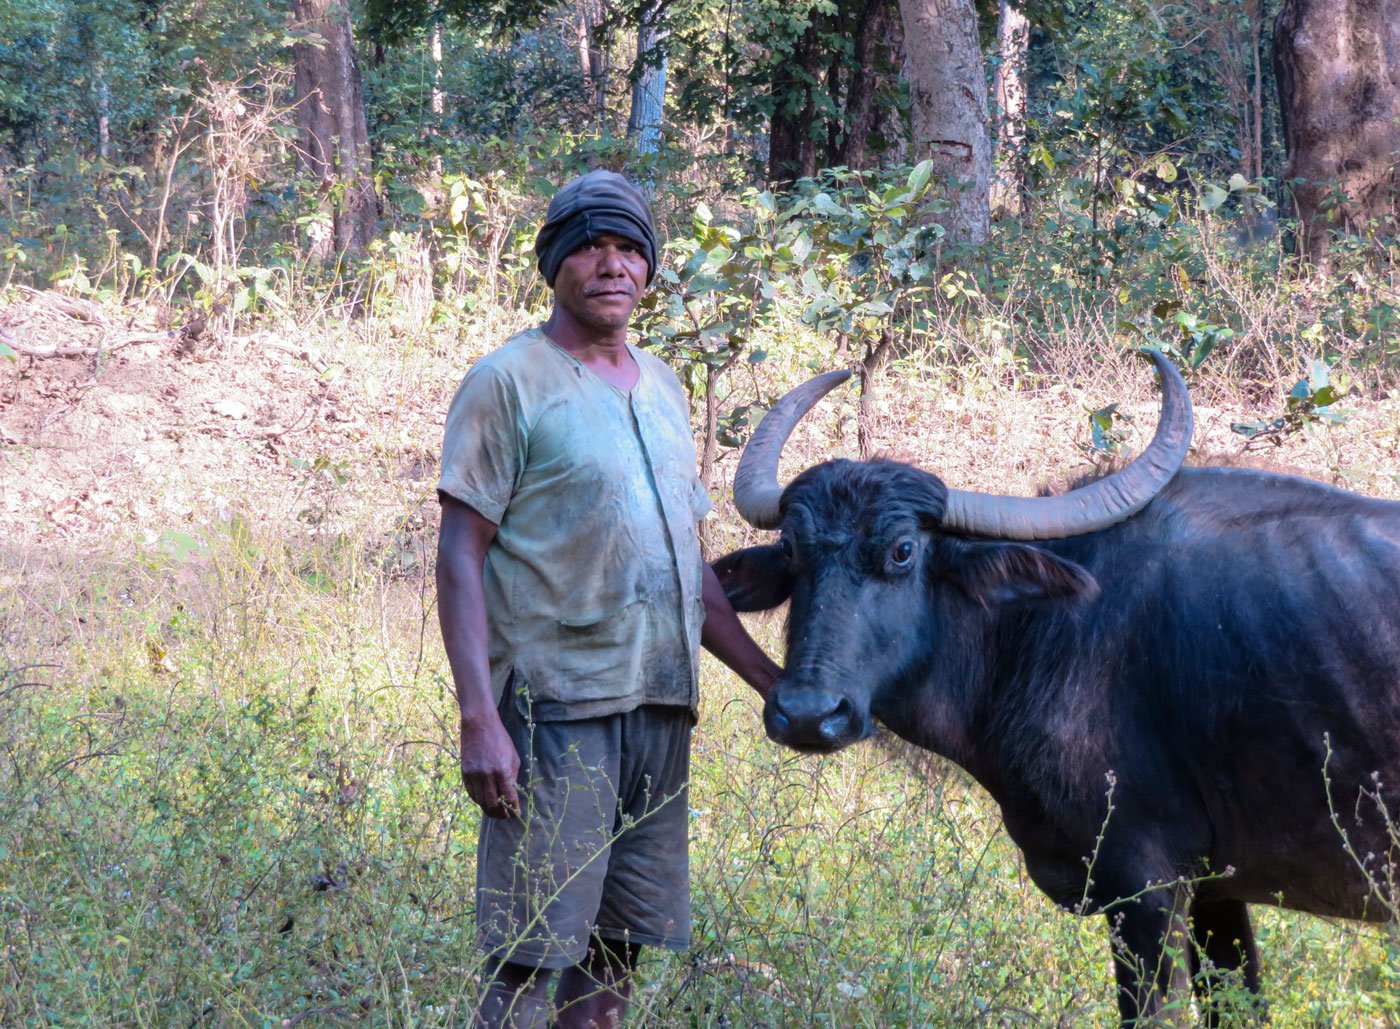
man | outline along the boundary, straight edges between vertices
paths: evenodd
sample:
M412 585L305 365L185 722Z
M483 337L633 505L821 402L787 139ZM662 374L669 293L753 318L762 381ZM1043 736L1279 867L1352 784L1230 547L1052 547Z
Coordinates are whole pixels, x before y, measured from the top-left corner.
M447 419L441 482L442 520L437 569L440 621L460 710L463 785L484 814L478 849L477 920L492 979L479 1017L485 1025L545 1025L549 980L562 970L553 1001L559 1026L608 1026L622 1020L640 945L685 949L689 933L687 776L701 643L764 695L780 670L746 634L700 553L695 526L710 504L698 478L685 394L665 363L626 344L630 316L656 272L657 252L649 208L637 190L618 174L596 170L569 183L553 198L536 243L539 268L554 292L553 312L543 326L519 334L468 371Z

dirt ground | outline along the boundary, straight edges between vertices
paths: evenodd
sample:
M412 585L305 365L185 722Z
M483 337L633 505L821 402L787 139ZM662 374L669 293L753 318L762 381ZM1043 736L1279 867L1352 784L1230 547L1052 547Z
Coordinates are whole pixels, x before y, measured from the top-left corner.
M397 377L368 386L363 370L330 360L299 331L258 334L224 341L79 319L55 309L40 296L0 309L0 331L18 356L0 360L0 531L9 542L75 542L114 534L150 543L166 533L241 517L270 522L289 520L313 527L364 503L379 503L392 523L425 506L436 474L436 446L453 380L426 396Z
M0 309L0 338L16 355L0 358L0 533L9 545L80 547L99 538L150 544L238 518L318 532L349 522L379 524L384 532L430 533L436 523L435 482L443 419L459 376L491 339L386 351L383 333L346 321L323 348L312 326L294 326L231 339L151 328L88 308L73 309L51 294L28 294ZM878 405L876 435L883 452L939 472L952 486L1025 494L1084 470L1088 410L1114 399L1068 383L1033 392L1013 392L968 381L942 385L889 381ZM1348 422L1337 429L1301 432L1261 455L1248 457L1380 496L1400 497L1400 394L1347 401ZM784 470L828 455L855 456L855 399L836 394L796 433ZM1229 424L1258 413L1196 406L1197 448L1237 460L1243 442ZM1130 445L1140 446L1155 424L1156 402L1144 362L1122 408L1132 417ZM722 461L715 491L722 517L735 454ZM733 526L715 542L738 543Z

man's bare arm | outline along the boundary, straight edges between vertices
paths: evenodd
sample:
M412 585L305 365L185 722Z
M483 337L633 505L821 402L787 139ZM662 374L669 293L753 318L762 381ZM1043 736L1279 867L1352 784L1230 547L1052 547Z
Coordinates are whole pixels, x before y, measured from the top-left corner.
M519 798L516 783L520 759L499 717L491 689L483 583L485 554L497 531L496 525L462 502L443 495L441 527L436 566L439 622L459 704L460 758L463 783L471 798L489 817L506 818L519 814Z
M705 609L705 619L702 630L702 645L737 674L765 698L773 682L782 672L781 667L771 660L750 636L730 604L712 568L707 563L704 567L702 595Z

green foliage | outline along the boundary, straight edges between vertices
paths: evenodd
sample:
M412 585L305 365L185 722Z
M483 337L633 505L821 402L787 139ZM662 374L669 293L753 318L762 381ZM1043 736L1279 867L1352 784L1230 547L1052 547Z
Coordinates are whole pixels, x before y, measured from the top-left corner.
M714 225L712 212L702 203L696 208L690 234L671 236L654 288L643 301L638 330L644 340L659 350L687 376L691 370L725 370L743 355L755 364L767 356L760 350L748 350L755 326L771 306L770 269L760 260L764 248L757 233L746 234L730 226Z
M1095 409L1087 409L1091 433L1091 441L1085 452L1096 461L1105 462L1118 456L1126 439L1125 435L1118 427L1117 422L1120 417L1127 417L1119 414L1119 404L1115 403Z
M929 204L924 202L931 183L931 163L925 162L900 176L887 179L855 173L832 172L820 179L796 183L793 202L783 211L782 222L789 230L788 249L806 302L801 320L819 330L870 341L885 332L893 315L905 315L919 296L927 291L937 264L942 227L928 220Z
M1347 419L1344 413L1333 409L1333 405L1346 394L1331 384L1332 371L1325 361L1317 360L1310 363L1308 376L1298 381L1285 397L1283 410L1271 418L1245 421L1232 424L1232 431L1244 437L1248 448L1268 443L1280 446L1285 438L1310 426L1321 425L1328 428L1345 424Z
M469 1022L481 995L482 956L474 945L473 842L479 816L459 789L444 656L420 638L432 594L383 570L402 537L274 535L237 516L221 528L134 548L123 559L45 568L0 608L8 635L0 672L0 942L0 1022L105 1025L117 1021L457 1025ZM1109 1023L1116 1013L1103 919L1074 917L1049 903L1031 883L990 799L959 771L885 741L823 759L781 751L766 739L748 689L707 658L707 695L691 761L692 950L684 954L647 950L635 998L637 1024L891 1026ZM1256 915L1274 1025L1385 1024L1398 1016L1394 932L1261 909ZM1218 1000L1247 1018L1248 1001L1229 985ZM778 625L757 626L765 646L778 647Z
M267 57L282 39L281 25L285 12L280 3L185 0L155 4L139 0L0 0L0 142L22 159L44 160L73 148L89 158L97 154L99 118L106 116L110 143L109 159L118 164L140 158L163 121L179 113L193 88L209 76L237 76Z
M1216 347L1232 338L1236 334L1230 327L1211 323L1194 313L1180 309L1176 302L1164 301L1157 305L1142 319L1120 321L1120 327L1137 335L1145 345L1175 359L1189 373L1198 370Z

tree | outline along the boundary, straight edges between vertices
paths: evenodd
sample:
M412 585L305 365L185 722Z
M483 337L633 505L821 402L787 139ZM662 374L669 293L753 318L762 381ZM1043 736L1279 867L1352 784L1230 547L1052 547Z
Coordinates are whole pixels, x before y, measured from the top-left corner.
M1400 152L1400 0L1285 0L1274 29L1275 58L1288 159L1284 176L1291 182L1301 225L1303 251L1320 272L1329 265L1329 223L1356 235L1372 232L1390 236L1400 230L1400 214L1397 210L1397 164Z
M840 166L858 170L874 168L900 133L901 110L888 94L898 74L897 57L903 43L895 0L809 0L799 4L790 4L764 18L761 11L751 12L752 41L762 47L768 63L755 67L746 84L757 93L766 94L769 143L768 181L772 186L814 176L820 168Z
M637 52L633 75L631 105L627 135L635 141L640 154L654 153L660 149L668 59L665 0L647 0L638 8Z
M899 111L891 111L889 104L880 102L880 93L888 90L899 74L898 61L902 54L903 35L896 0L867 0L853 19L853 60L844 99L844 129L841 146L832 163L856 170L873 169L882 152L891 150L894 123L902 117Z
M293 17L305 36L293 46L295 65L295 95L300 142L299 165L317 181L319 190L329 201L333 217L335 250L339 253L362 254L377 233L379 212L372 181L368 132L361 81L355 57L352 28L348 10L330 0L293 0ZM329 257L327 240L316 256Z
M1027 93L1026 81L1030 28L1026 15L1007 0L1000 0L997 19L998 59L992 81L996 112L996 131L998 158L996 176L991 188L991 203L1000 213L1013 215L1020 214L1024 173L1024 149L1026 133Z
M610 63L610 46L608 40L595 38L595 34L610 37L611 32L605 8L605 0L579 0L577 49L580 72L585 82L591 106L595 113L595 119L600 126L606 113L607 81Z
M914 157L931 161L946 208L938 219L952 242L980 244L988 239L991 151L987 125L987 89L985 65L980 48L977 13L973 0L900 0L906 52L905 75L910 87Z

